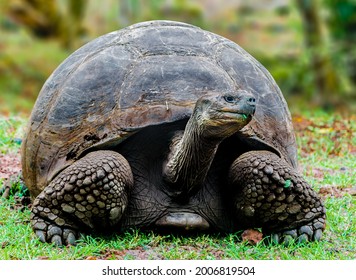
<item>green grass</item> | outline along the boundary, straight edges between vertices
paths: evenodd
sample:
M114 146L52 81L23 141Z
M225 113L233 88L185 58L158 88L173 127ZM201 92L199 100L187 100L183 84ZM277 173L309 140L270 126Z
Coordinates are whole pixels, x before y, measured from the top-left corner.
M356 178L355 174L356 166L356 116L354 115L345 118L338 114L328 114L324 112L318 111L313 114L309 112L304 112L304 116L295 118L295 123L299 153L299 162L302 167L302 170L308 181L317 188L320 186L334 186L340 189L351 188L356 186ZM297 120L301 120L302 125L298 124Z
M301 171L314 188L318 191L324 188L334 188L338 195L331 194L326 196L325 201L327 212L327 225L322 240L316 243L281 245L268 245L262 242L255 246L241 242L240 233L224 235L215 234L211 235L206 234L194 236L164 235L148 231L131 230L123 233L109 236L82 236L76 247L65 247L59 248L49 244L43 244L37 240L29 224L30 211L26 208L19 208L17 200L12 196L8 199L0 198L0 259L132 259L241 259L326 260L355 259L356 253L356 197L347 191L355 189L356 183L355 172L356 162L355 157L356 137L355 116L344 118L337 114L328 114L320 112L304 112L299 116L294 118L298 142ZM10 140L16 137L20 137L23 130L24 121L20 119L0 119L0 153L6 153L18 150L19 145Z
M0 153L18 152L20 145L20 139L22 138L24 131L26 121L22 118L9 118L1 117L0 115Z
M69 247L59 248L49 244L43 244L36 239L28 222L29 216L29 209L23 212L11 210L14 200L6 201L1 199L0 214L0 245L2 249L0 253L0 259L85 259L89 258L122 259L133 259L137 258L152 259L263 259L280 260L314 259L332 260L339 259L354 259L356 254L356 223L354 215L356 208L355 198L349 195L342 198L328 199L326 202L328 222L322 242L301 245L293 244L287 247L279 245L266 245L260 242L256 247L241 242L238 234L230 234L225 236L213 235L202 235L190 237L167 235L163 236L153 232L143 232L136 230L129 231L119 235L104 237L83 236L76 247Z

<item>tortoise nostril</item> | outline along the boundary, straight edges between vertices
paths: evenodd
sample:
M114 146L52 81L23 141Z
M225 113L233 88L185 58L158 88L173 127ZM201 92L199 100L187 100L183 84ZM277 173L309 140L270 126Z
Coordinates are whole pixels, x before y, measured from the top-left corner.
M248 97L247 100L247 104L253 107L256 105L256 99L253 97Z

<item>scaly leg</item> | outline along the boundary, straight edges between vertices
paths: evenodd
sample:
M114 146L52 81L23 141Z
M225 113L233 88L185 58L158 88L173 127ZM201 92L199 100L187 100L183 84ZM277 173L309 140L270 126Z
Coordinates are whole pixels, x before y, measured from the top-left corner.
M252 151L244 154L235 160L230 169L229 180L234 199L234 204L236 211L237 219L240 225L244 227L261 227L264 232L271 235L277 241L281 243L287 243L292 239L299 241L319 241L325 226L325 208L320 198L308 184L297 172L292 169L288 163L271 152L265 151Z
M117 153L112 151L96 151L88 154L58 174L54 179L38 196L34 201L31 216L31 223L36 234L41 241L54 243L58 245L67 244L74 245L79 232L86 231L102 231L117 224L120 220L128 203L129 192L133 184L133 178L130 166L124 157Z

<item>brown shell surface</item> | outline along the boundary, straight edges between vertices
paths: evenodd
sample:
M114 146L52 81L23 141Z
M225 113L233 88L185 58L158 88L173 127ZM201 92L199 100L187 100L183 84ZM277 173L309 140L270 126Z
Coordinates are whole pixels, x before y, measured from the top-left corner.
M296 144L289 111L283 95L268 71L257 61L234 42L191 25L168 21L152 21L138 24L102 36L86 44L71 55L56 69L43 86L32 112L22 148L22 165L25 182L33 195L37 195L53 178L59 172L79 158L83 152L96 147L100 148L117 144L142 128L152 125L176 121L190 116L196 100L202 95L208 92L222 92L243 89L250 91L257 97L257 107L255 117L243 130L247 137L257 137L277 149L293 166L297 166L296 153Z

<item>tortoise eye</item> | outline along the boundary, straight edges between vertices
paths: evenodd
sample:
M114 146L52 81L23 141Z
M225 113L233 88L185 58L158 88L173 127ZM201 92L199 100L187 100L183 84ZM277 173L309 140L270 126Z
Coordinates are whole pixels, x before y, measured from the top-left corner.
M224 100L229 103L233 103L235 100L235 98L233 96L229 95L225 96L224 95Z

